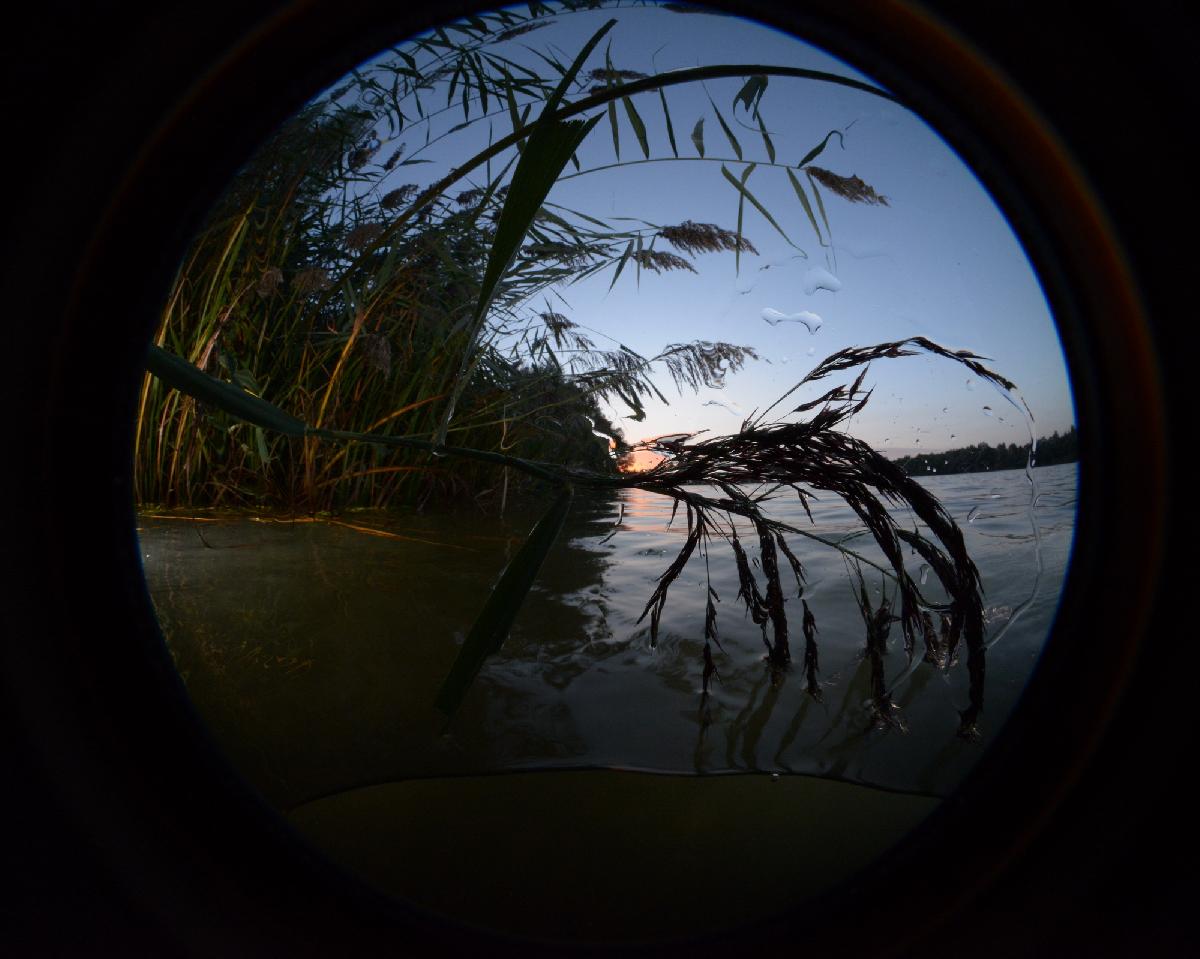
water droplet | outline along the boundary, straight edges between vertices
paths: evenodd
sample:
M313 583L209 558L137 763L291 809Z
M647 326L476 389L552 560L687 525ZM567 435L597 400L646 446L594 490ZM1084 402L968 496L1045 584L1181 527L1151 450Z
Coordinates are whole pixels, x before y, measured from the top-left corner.
M771 776L771 781L776 782L780 781L780 773L773 773Z
M986 416L993 416L992 411L990 406L982 406L982 410Z
M764 308L761 313L762 318L771 325L776 326L783 322L795 322L802 323L811 334L815 334L821 327L823 323L822 318L816 314L809 311L802 311L792 314L786 314L771 308Z
M802 280L803 291L808 295L813 295L816 291L821 289L833 292L839 291L842 287L841 281L824 269L819 267L814 267L807 271Z
M974 506L971 510L968 515L967 520L968 524L973 524L975 520L978 516L980 508L979 506Z
M787 365L790 359L786 356L781 356L779 362L783 365Z
M920 577L919 582L922 586L926 585L930 568L928 564L922 564L919 569Z
M815 355L815 348L810 346L806 352L806 355L811 356Z
M974 380L969 378L965 382L966 389L974 391Z

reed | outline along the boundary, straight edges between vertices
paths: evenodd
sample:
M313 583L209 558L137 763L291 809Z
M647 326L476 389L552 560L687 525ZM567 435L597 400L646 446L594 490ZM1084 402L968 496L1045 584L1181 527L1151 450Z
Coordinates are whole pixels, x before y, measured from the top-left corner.
M649 77L612 67L585 73L584 64L614 23L605 24L567 65L550 50L541 54L550 75L538 75L489 48L538 27L551 8L533 4L527 18L504 10L419 39L287 123L240 174L181 265L150 353L137 424L137 494L140 501L185 505L265 505L294 511L396 505L444 493L495 487L497 468L559 490L554 504L500 577L436 700L452 716L482 663L499 647L563 522L574 487L637 487L672 498L689 523L684 546L659 579L644 610L654 640L671 587L693 557L724 541L738 569L740 602L762 630L766 659L780 677L793 662L781 560L792 573L803 606L804 670L808 693L819 696L818 620L804 598L804 568L788 536L840 550L859 582L877 724L896 725L881 672L890 626L898 621L910 661L920 634L933 661L949 669L960 635L968 651L970 698L959 732L973 736L982 706L985 669L979 577L954 520L908 473L839 428L870 399L862 385L869 362L927 352L961 364L1006 391L1013 385L968 351L950 351L922 337L837 352L733 436L666 436L648 446L665 459L649 473L618 476L597 429L622 444L598 403L621 400L638 420L662 370L679 390L723 386L725 373L757 358L752 348L726 343L669 344L649 358L620 345L604 348L545 299L545 310L529 304L555 287L611 268L614 285L624 272L694 271L689 255L757 252L742 230L747 204L794 246L781 221L747 186L756 167L781 169L819 243L829 243L830 225L820 187L845 201L886 206L888 200L863 182L812 165L838 131L831 131L795 165L780 164L761 112L770 76L789 76L890 94L837 75L766 65L722 65ZM632 97L657 92L672 159L680 156L664 88L722 76L746 78L730 109L756 119L767 159L751 160L715 101L711 113L736 160L707 156L702 116L690 135L699 157L717 165L739 203L736 229L691 222L624 227L547 201L582 142L607 119L618 163L651 161L649 127ZM453 131L504 117L510 133L425 187L396 181L427 147L406 150L435 117L454 108L464 115ZM806 504L815 489L833 492L856 512L885 557L881 564L814 533L770 519L765 506L786 490ZM859 377L768 419L798 388L858 366ZM710 584L704 625L703 689L717 673L717 597ZM950 600L935 604L922 595L904 563L906 551L922 557ZM868 605L862 566L875 567L893 586L875 610ZM643 158L621 162L618 103ZM910 509L925 530L901 528L888 509ZM933 613L943 616L945 635L931 638ZM747 550L757 549L763 584L751 569ZM430 90L445 92L445 108L432 108Z
M655 381L663 369L678 389L723 386L723 374L757 358L752 349L726 343L670 344L653 356L640 356L621 343L601 346L559 312L530 308L544 292L609 268L614 284L625 274L696 271L690 258L709 253L757 253L742 229L742 207L761 203L740 179L738 229L692 222L631 227L546 202L548 188L576 158L573 147L530 183L519 182L539 165L518 162L536 133L607 122L615 141L625 122L634 130L644 160L652 159L651 128L638 109L635 93L657 93L671 160L680 154L664 86L745 72L748 80L733 106L760 112L770 71L843 84L846 78L786 68L719 66L655 77L607 65L584 72L582 62L609 28L602 29L571 66L546 49L544 75L515 64L496 47L581 8L571 4L492 13L416 40L309 107L279 129L239 174L183 258L153 343L323 429L429 437L444 429L455 446L509 450L535 459L557 444L576 462L597 466L610 460L592 429L623 441L602 412L601 401L622 401L639 420L647 397L666 398ZM187 397L170 393L148 376L142 387L136 424L135 487L139 502L176 506L241 506L306 511L403 504L490 484L487 477L460 463L405 459L367 443L334 450L313 441L295 445ZM423 173L438 142L481 124L511 123L512 132L427 186L403 180ZM713 114L739 159L744 149L715 103ZM833 132L792 169L810 169ZM432 131L453 110L463 119L440 136ZM701 157L705 152L702 117L691 138ZM819 239L807 193L794 182ZM761 209L777 230L781 218ZM775 157L764 126L764 147ZM440 89L445 105L430 101Z

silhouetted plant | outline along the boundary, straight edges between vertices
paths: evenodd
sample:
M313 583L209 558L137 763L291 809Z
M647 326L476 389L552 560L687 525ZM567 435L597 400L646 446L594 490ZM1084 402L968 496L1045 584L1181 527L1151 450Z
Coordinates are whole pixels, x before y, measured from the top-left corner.
M432 59L422 65L407 51L355 75L359 104L334 113L336 123L311 110L301 115L312 139L292 127L279 134L286 156L256 159L265 186L240 180L182 268L149 360L138 431L145 486L178 496L180 482L203 489L215 452L195 437L199 417L242 444L246 470L276 465L279 484L301 487L306 505L322 503L317 491L355 479L372 483L372 502L396 486L374 486L377 477L439 472L459 463L506 468L557 488L557 496L487 598L436 701L453 715L483 662L499 648L568 512L574 487L635 487L670 497L688 520L686 543L659 579L643 612L655 639L670 588L692 557L723 538L737 567L740 601L762 632L766 659L779 676L793 661L780 556L790 569L803 600L805 569L785 537L801 536L842 552L858 577L876 724L898 726L881 669L891 624L898 621L910 662L920 633L933 660L949 669L961 635L969 652L970 698L959 732L972 736L982 706L985 664L979 576L957 525L936 499L901 468L839 428L870 399L862 387L868 362L926 352L966 366L1004 391L1014 387L968 351L954 352L921 337L836 352L732 436L665 436L646 445L664 460L652 470L633 475L520 454L540 450L538 432L558 423L562 435L588 436L598 425L596 398L621 399L639 419L644 396L663 396L651 377L654 364L663 365L677 388L717 387L756 353L747 347L705 342L670 345L652 358L620 346L599 350L587 334L550 306L522 316L520 306L554 285L612 267L614 284L624 270L691 269L682 255L652 249L658 238L690 257L705 252L755 253L742 231L743 205L750 204L791 244L778 221L746 186L757 165L782 167L820 243L830 228L817 183L850 202L888 203L864 182L811 165L838 131L832 131L793 168L780 163L759 110L771 75L835 83L890 97L871 85L826 73L765 65L718 65L646 77L611 66L583 75L582 67L614 21L595 34L569 66L544 56L558 78L547 79L485 51L489 43L533 29L550 8L536 4L526 19L508 10L455 25L457 40L441 29L413 44ZM711 111L736 158L714 158L740 202L737 230L690 222L617 231L601 219L550 204L546 196L582 143L606 116L619 161L618 101L646 160L651 159L647 127L631 97L657 91L673 156L679 152L664 88L724 76L746 78L733 104L757 120L768 160L751 162L715 102ZM486 116L491 102L514 130L424 189L390 185L387 173L421 161L420 149L385 149L400 131L429 122L420 96L440 84L448 86L447 111L457 96L465 126ZM814 490L832 491L856 513L884 555L882 564L809 531L770 519L763 507L776 495L793 492L806 508ZM806 384L859 367L858 377L771 419L767 415ZM809 694L819 696L817 617L803 601L804 671ZM927 563L950 599L942 604L926 599L907 569L904 546ZM709 583L704 626L704 691L717 670L710 643L719 646L714 591ZM733 517L750 523L765 584L760 588ZM874 567L893 590L872 609L861 567ZM326 187L331 182L368 184L364 192L331 199ZM888 508L906 507L928 531L900 526ZM704 116L692 128L691 143L705 157ZM821 227L796 172L805 171L825 228ZM269 195L304 197L299 209L260 199ZM482 171L483 179L447 200L454 185ZM942 616L946 635L930 639L933 613ZM327 137L344 128L341 151L330 153ZM579 100L566 102L568 90L589 85ZM517 147L498 174L490 166ZM412 100L419 120L399 105ZM375 126L389 123L388 144Z

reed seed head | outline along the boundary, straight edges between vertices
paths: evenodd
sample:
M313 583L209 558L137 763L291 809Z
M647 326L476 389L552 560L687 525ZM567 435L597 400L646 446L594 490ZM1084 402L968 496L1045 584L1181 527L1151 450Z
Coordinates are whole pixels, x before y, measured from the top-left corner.
M713 224L698 223L688 220L681 224L662 228L657 235L662 237L684 253L693 256L701 253L727 251L734 252L749 252L757 255L758 251L747 238Z
M256 287L256 291L259 296L264 298L270 296L276 292L283 282L283 274L281 269L277 267L265 268L260 278Z
M364 223L355 227L348 232L345 241L346 247L353 251L360 251L366 248L378 238L383 231L383 225L378 223Z
M853 203L864 203L872 205L890 205L887 197L879 194L869 185L855 175L844 177L822 168L813 166L804 167L807 173L833 193Z
M303 294L328 290L332 287L332 282L327 271L317 266L300 271L293 277L292 284L296 292Z

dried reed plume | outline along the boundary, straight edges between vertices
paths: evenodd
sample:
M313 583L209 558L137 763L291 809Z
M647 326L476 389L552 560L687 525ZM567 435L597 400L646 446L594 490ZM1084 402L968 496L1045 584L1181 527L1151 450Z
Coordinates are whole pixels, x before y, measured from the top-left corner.
M324 291L330 289L332 285L332 281L327 271L321 268L314 267L299 272L293 277L292 284L294 289L301 294Z
M804 171L835 194L854 203L889 206L888 197L878 194L872 187L856 176L844 177L822 168L808 165Z
M733 252L748 252L757 255L758 251L747 238L713 224L695 222L688 220L676 226L663 227L657 234L687 255L694 256L700 253L728 251Z
M977 568L966 551L961 529L937 499L899 466L839 428L866 405L871 393L862 389L866 366L852 384L835 386L816 399L796 405L789 414L807 413L806 420L763 422L763 416L748 418L737 434L697 440L698 434L662 437L640 446L666 457L655 469L625 478L621 483L669 496L686 510L690 533L682 550L660 579L642 615L650 614L651 639L655 639L668 590L694 551L715 535L727 540L740 577L738 598L762 631L767 660L775 670L786 670L791 660L779 562L781 552L794 572L798 598L804 594L804 571L783 534L813 535L769 518L762 506L781 491L794 492L806 510L815 490L834 492L856 513L881 550L896 592L871 608L857 556L854 561L861 588L856 596L868 633L865 655L871 667L873 724L903 728L884 683L883 664L891 623L899 622L906 654L911 664L918 635L925 641L925 659L941 669L952 666L959 635L964 636L968 652L969 704L960 717L960 735L973 737L982 707L985 670L981 585ZM875 359L915 355L921 350L952 359L1004 389L1014 389L1012 382L984 367L975 353L949 350L920 336L870 347L845 349L825 359L771 408L803 385ZM816 616L803 604L804 666L809 694L819 696ZM923 597L904 560L910 548L929 566L950 599L944 604ZM757 535L759 560L766 583L760 588L732 517L748 519ZM926 531L901 527L888 510L903 505L926 527ZM705 636L715 636L715 608L709 604ZM942 634L933 631L933 612L943 614ZM744 486L766 491L748 494ZM707 485L709 494L694 491Z
M381 198L380 205L385 210L397 210L407 205L416 195L419 189L418 184L407 184L390 191Z
M346 235L345 246L351 251L361 251L370 245L382 234L384 227L382 223L363 223L351 229Z
M283 282L283 274L281 269L277 267L272 267L264 269L256 287L256 291L259 296L264 298L269 296L276 292Z
M659 273L666 271L685 269L694 273L697 272L690 262L683 258L669 252L646 250L633 253L631 258L637 262L640 267Z

